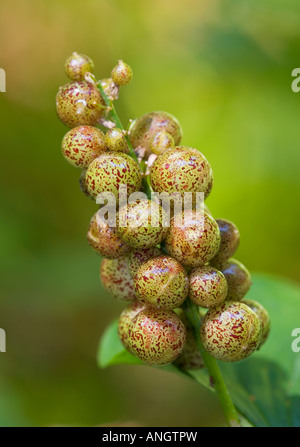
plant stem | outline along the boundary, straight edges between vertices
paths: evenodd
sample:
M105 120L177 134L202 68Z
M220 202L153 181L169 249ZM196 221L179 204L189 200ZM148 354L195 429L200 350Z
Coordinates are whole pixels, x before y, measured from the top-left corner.
M198 306L195 304L188 298L183 304L183 308L185 315L192 330L199 350L202 356L205 365L209 373L211 384L215 390L226 418L227 422L230 427L240 427L241 425L237 411L232 401L226 386L219 367L215 359L211 357L205 349L204 349L200 335L201 321Z

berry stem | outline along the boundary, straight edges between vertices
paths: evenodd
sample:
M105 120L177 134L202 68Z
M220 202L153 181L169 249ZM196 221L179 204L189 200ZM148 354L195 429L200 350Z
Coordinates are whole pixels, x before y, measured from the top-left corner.
M193 332L197 345L210 376L210 380L215 390L226 418L227 422L230 427L240 427L241 425L237 411L232 401L218 365L215 359L210 356L204 348L200 337L201 319L199 312L198 306L195 304L188 298L183 304L183 310Z

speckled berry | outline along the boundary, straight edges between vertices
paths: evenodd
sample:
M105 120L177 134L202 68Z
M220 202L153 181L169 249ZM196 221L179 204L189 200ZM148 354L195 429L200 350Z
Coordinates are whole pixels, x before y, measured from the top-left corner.
M132 251L128 257L128 264L129 270L132 276L133 278L141 265L149 260L157 257L163 255L163 253L159 248L155 247L151 247L145 249Z
M118 327L118 333L120 340L125 348L129 350L130 350L129 344L128 343L128 339L129 329L133 319L139 312L145 308L145 307L142 303L137 300L135 300L127 306L122 312L119 318Z
M57 115L64 124L71 128L82 125L88 125L93 126L97 124L105 112L105 103L98 89L91 83L84 81L78 82L71 82L60 88L56 96L56 107Z
M180 355L184 348L186 340L186 330L184 325L178 316L173 311L169 311L147 308L137 314L134 318L130 326L128 340L131 351L143 362L149 365L156 366L161 366L169 364L175 361Z
M246 304L239 302L226 302L216 308L208 310L202 321L201 330L201 337L204 348L210 355L216 359L228 362L240 361L248 357L257 349L261 342L261 325L258 316Z
M176 314L180 317L186 328L186 343L182 353L174 363L178 368L185 370L196 370L204 368L204 362L200 352L197 345L195 338L191 329L189 326L182 309L175 309Z
M112 78L105 78L100 81L105 93L111 101L118 99L119 92L119 88L114 82Z
M79 126L72 129L66 133L62 141L62 154L68 162L74 166L85 170L93 160L106 150L105 137L103 132L98 128L91 126Z
M182 129L177 119L172 115L166 112L158 111L154 112L148 113L133 121L129 130L129 136L132 144L135 149L144 148L145 152L145 158L148 158L151 154L151 147L152 141L156 134L161 131L164 131L170 134L173 138L176 145L180 143L182 136Z
M66 59L65 66L65 70L66 74L71 80L76 81L81 81L85 79L85 73L89 72L90 73L94 73L94 64L92 60L88 56L74 52L73 52L71 56Z
M212 259L218 251L220 242L220 233L218 225L213 218L206 213L198 213L192 209L183 213L181 217L182 223L179 225L175 215L171 220L170 225L170 229L165 240L166 249L170 256L174 257L185 267L190 268L202 266Z
M190 274L190 299L199 306L205 308L212 308L218 306L224 302L226 298L227 294L227 282L224 275L220 271L213 267L206 265L192 270Z
M189 289L189 281L188 276L185 270L179 262L169 256L163 255L149 260L141 265L134 278L134 288L137 298L143 303L148 306L160 309L171 310L181 305L187 297Z
M154 137L151 142L151 150L154 154L159 155L160 155L170 149L174 148L175 146L174 137L173 139L172 135L165 131L159 131Z
M215 257L211 260L211 264L217 266L219 265L234 255L239 245L240 240L240 236L239 231L233 222L225 219L215 219L219 227L221 236L221 241L219 250Z
M126 257L122 257L115 259L103 259L100 266L100 279L103 286L116 300L121 301L132 301L136 298L133 287L133 280L129 272Z
M120 209L119 214L118 234L126 243L136 249L142 249L154 247L164 239L168 231L168 219L166 214L162 207L157 202L146 199L135 202L131 202Z
M113 128L113 129L108 130L105 135L105 143L108 149L112 151L128 153L129 149L124 133L121 129L117 128Z
M113 69L111 73L111 76L115 84L119 85L120 86L128 85L131 81L133 76L133 73L132 68L121 60L119 60L118 63Z
M131 247L128 246L118 235L115 227L109 225L98 213L95 213L90 222L87 234L87 238L90 245L99 255L106 258L115 259L127 254L131 251Z
M152 167L150 176L151 180L151 185L154 191L160 193L165 192L170 193L180 193L183 197L186 192L194 193L195 197L195 193L203 193L205 199L210 194L213 182L213 174L209 163L202 153L196 149L186 146L179 146L167 151L157 158Z
M240 301L246 294L249 290L252 283L250 272L248 270L243 264L235 259L231 258L222 265L221 270L225 277L228 285L228 292L226 300Z
M242 304L243 303L250 307L257 315L260 321L262 329L262 339L259 348L264 344L268 337L269 336L271 323L270 322L270 317L268 311L258 302L254 300L246 299L242 300Z
M95 199L99 193L110 192L114 194L118 203L120 185L127 185L127 192L128 196L132 193L140 190L142 179L140 169L136 161L127 154L114 152L106 152L98 157L90 164L86 174L86 183L89 192Z

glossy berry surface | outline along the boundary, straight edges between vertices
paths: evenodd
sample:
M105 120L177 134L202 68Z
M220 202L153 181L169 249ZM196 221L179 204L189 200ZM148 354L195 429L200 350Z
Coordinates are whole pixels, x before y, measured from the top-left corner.
M135 160L126 154L114 152L106 152L98 157L90 164L86 174L86 183L89 192L95 199L99 193L109 192L113 193L118 202L120 185L127 185L127 193L128 195L139 190L141 186L142 179L140 169Z
M218 306L224 302L226 298L227 294L227 282L224 275L220 271L213 267L205 265L192 270L190 274L190 299L199 306L206 308L212 308Z
M105 112L105 103L98 89L92 84L85 81L81 81L79 82L71 82L60 88L56 96L56 107L57 115L64 124L71 128L82 125L88 125L93 126L97 124Z
M184 325L178 316L172 311L168 311L146 308L137 314L130 326L128 341L131 351L143 362L149 365L156 366L160 366L169 364L175 361L182 352L186 341L186 330Z
M175 144L174 139L171 134L165 131L161 131L156 134L151 142L151 152L157 155L160 155L166 151L175 147Z
M71 56L66 59L65 66L65 70L66 74L71 80L76 81L81 81L85 79L85 73L89 72L90 73L94 73L94 64L92 60L88 56L74 52L73 52Z
M208 311L203 319L201 327L201 337L204 348L210 355L216 359L228 362L240 361L248 357L257 349L261 342L261 325L258 316L246 304L238 302L225 302L224 304Z
M131 251L131 247L130 247L117 235L116 227L110 226L104 219L99 216L97 211L92 218L89 225L87 234L87 238L90 245L100 256L111 259L115 259L127 254Z
M133 76L133 72L131 67L127 64L121 60L120 60L116 66L112 69L111 76L115 84L119 85L120 86L128 85L131 81Z
M128 337L130 326L134 317L142 310L146 307L145 306L137 300L135 300L126 307L122 312L119 318L118 325L118 334L121 341L123 345L126 349L130 350L129 344L128 341Z
M231 258L223 264L221 270L225 277L228 285L228 289L227 300L240 301L246 294L249 290L251 286L252 282L250 273L246 267L240 262L235 259Z
M224 262L234 255L239 245L240 240L240 236L239 231L233 222L225 219L215 219L219 227L221 236L221 241L219 250L215 257L212 259L211 264L217 266Z
M263 305L258 302L254 300L246 299L242 300L242 304L243 303L250 307L257 315L260 321L262 329L262 339L259 348L264 344L268 337L270 332L270 317L268 312L264 307Z
M138 270L141 265L149 260L157 257L163 255L163 253L159 248L155 247L149 247L151 248L147 248L140 250L136 250L131 252L128 257L128 264L129 270L133 278L135 276Z
M106 150L105 139L104 133L98 128L91 126L79 126L72 129L68 132L65 135L62 142L62 154L68 162L74 166L85 170L93 160Z
M148 113L135 120L130 126L129 133L130 140L134 148L136 149L140 147L145 149L145 158L148 158L151 154L151 146L153 139L159 131L164 131L170 134L174 140L175 146L180 143L182 136L182 129L177 119L172 115L166 112L158 111Z
M185 270L178 261L169 256L164 255L150 260L142 264L138 270L134 278L134 288L137 298L143 303L148 306L160 309L171 310L181 305L187 297L189 289L189 283L188 276Z
M105 135L105 143L108 149L112 151L128 153L129 149L126 139L122 130L117 128L113 128L113 129L108 130Z
M136 299L133 287L133 280L128 270L127 261L126 257L123 257L115 259L103 259L100 266L100 279L103 286L116 300L121 301L132 301Z
M218 251L220 242L220 233L219 228L214 219L205 212L197 214L195 210L190 210L183 213L181 217L182 223L179 225L176 221L176 215L171 220L170 225L170 229L165 240L166 249L170 256L175 257L184 267L197 267L202 266L212 259Z

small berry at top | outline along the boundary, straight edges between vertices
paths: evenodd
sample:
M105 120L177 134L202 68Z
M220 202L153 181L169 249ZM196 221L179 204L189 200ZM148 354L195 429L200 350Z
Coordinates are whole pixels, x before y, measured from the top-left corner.
M94 64L92 60L87 56L73 51L72 55L67 58L65 64L65 70L66 74L71 80L76 81L81 81L85 79L85 73L89 72L90 73L94 73Z
M118 63L113 69L111 73L111 76L115 84L121 86L129 84L131 81L133 76L133 72L130 66L122 61L123 60L119 60Z
M128 153L129 149L124 133L121 129L117 128L113 128L113 129L108 130L106 134L105 135L105 142L108 149L112 151Z

